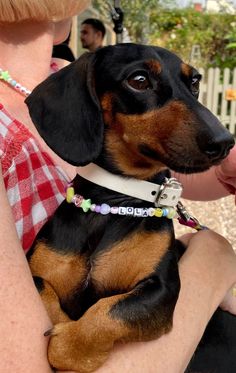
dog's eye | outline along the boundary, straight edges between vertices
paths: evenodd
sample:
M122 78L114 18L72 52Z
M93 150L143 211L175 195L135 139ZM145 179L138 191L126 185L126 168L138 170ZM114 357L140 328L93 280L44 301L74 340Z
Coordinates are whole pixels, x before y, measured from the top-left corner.
M152 87L152 86L147 76L146 76L142 74L135 74L128 78L127 83L128 81L129 86L130 86L135 89L140 91L145 90L151 89Z
M199 91L201 76L200 74L194 77L192 77L191 85L190 90L191 88L191 92L197 99L199 95Z

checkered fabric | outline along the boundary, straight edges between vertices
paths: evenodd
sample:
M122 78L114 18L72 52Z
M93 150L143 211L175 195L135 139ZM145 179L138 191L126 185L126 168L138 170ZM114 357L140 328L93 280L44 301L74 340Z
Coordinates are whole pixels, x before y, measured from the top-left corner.
M10 204L11 205L18 235L22 243L23 249L27 252L31 246L37 233L43 225L54 212L65 197L65 187L69 180L61 168L57 167L47 153L43 151L36 140L23 124L12 118L0 103L0 155L5 186Z

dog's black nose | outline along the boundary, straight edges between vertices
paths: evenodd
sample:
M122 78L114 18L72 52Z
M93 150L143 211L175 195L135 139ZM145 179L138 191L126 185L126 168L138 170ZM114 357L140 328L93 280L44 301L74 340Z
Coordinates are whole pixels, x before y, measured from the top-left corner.
M203 138L199 139L199 144L200 150L204 152L211 161L217 161L223 159L227 156L234 145L235 143L233 136L229 134L227 134L223 137L218 138L220 139L210 139L208 140Z

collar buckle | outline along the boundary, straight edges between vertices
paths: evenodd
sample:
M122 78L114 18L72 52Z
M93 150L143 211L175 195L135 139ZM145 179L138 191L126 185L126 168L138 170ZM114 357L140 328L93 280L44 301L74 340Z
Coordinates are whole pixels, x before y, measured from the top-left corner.
M174 178L166 178L164 183L160 188L160 189L159 193L155 202L155 206L157 207L162 206L166 206L175 208L177 205L182 194L183 188L180 182L176 181L178 180Z

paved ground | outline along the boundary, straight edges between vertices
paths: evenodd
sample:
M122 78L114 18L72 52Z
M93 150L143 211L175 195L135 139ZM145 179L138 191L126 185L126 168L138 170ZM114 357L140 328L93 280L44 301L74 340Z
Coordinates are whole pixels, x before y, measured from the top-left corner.
M212 229L221 234L230 241L236 251L236 208L233 196L230 196L217 201L206 202L202 202L188 201L183 199L181 200L189 212L198 219L200 223L207 226ZM193 231L193 230L180 225L177 220L175 224L176 232L177 235Z

